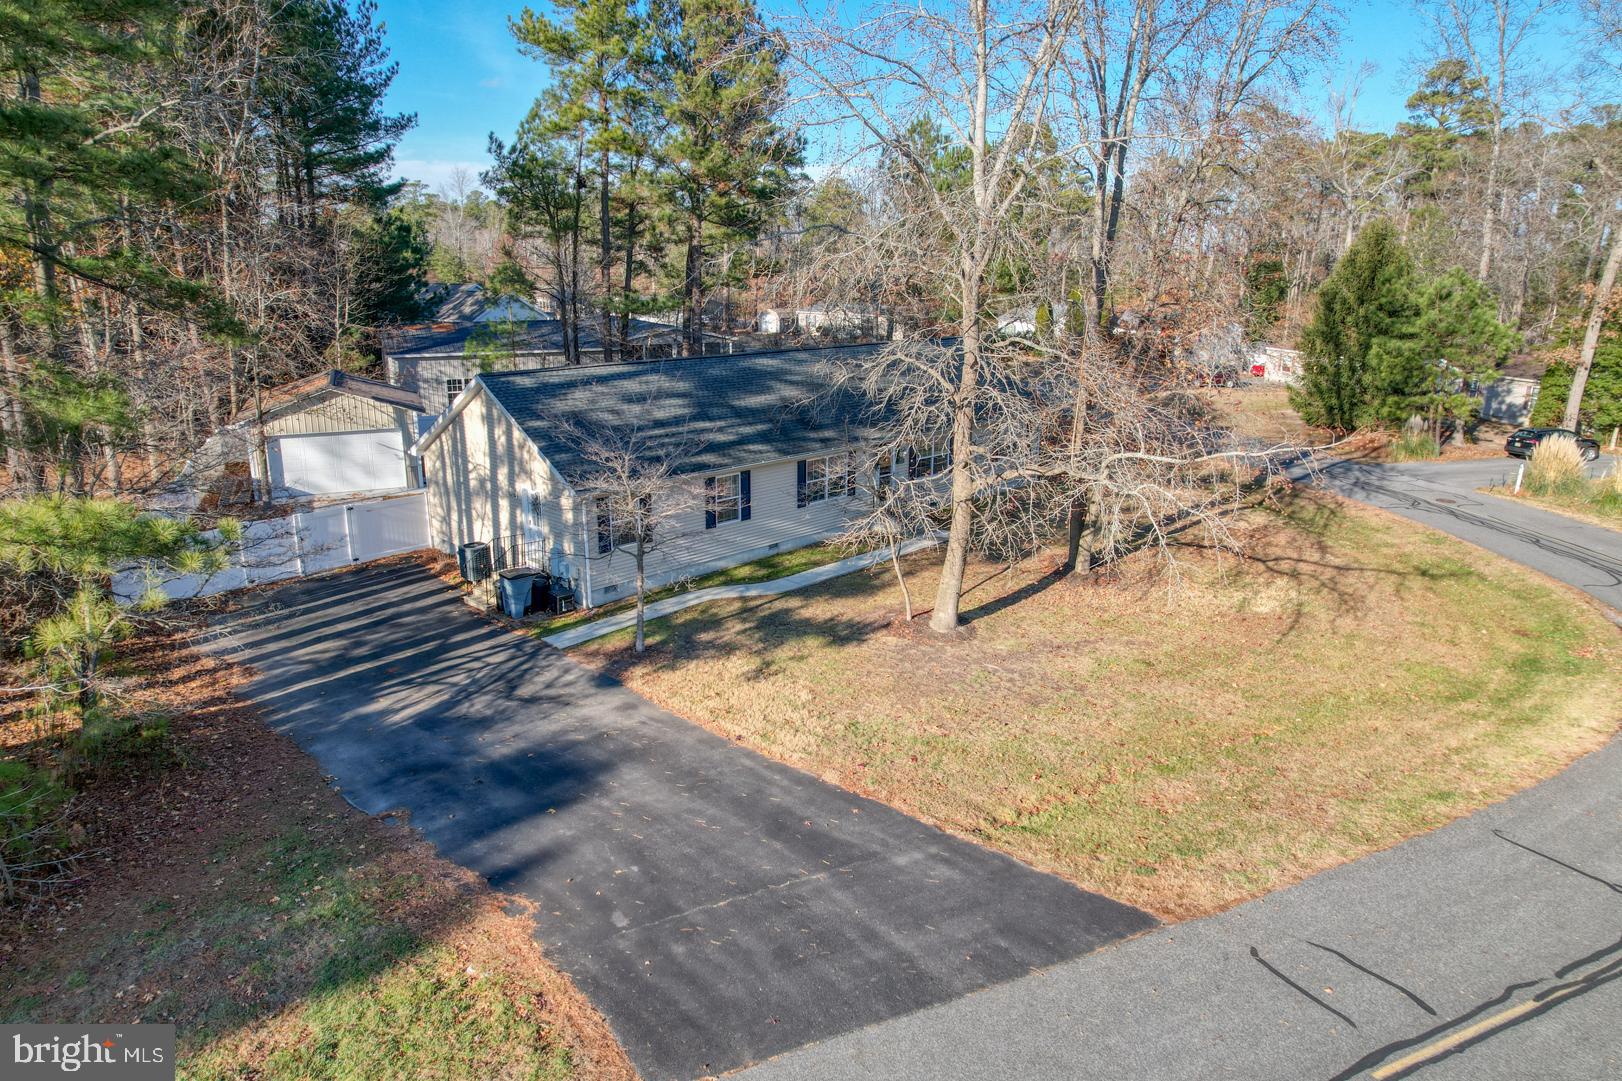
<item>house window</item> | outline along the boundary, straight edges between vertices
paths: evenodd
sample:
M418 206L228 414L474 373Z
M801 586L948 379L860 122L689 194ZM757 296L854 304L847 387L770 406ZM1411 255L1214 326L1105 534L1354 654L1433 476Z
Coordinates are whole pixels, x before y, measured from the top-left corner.
M893 456L891 452L884 452L879 456L876 467L875 474L876 487L881 491L888 489L892 483L893 475Z
M919 445L912 450L911 476L916 477L928 477L944 471L949 465L949 449L946 441Z
M803 503L808 504L846 495L851 489L851 456L846 454L806 459L803 495Z
M712 519L706 524L710 527L742 519L742 508L740 474L733 473L712 477L707 485L707 518Z
M635 549L639 542L637 516L626 512L622 507L617 514L610 497L598 496L596 502L597 536L598 554L605 555L617 549ZM645 497L642 501L644 509L643 519L647 518L647 511L650 506Z
M454 402L456 398L460 395L467 385L467 378L448 378L444 380L447 398L447 402Z

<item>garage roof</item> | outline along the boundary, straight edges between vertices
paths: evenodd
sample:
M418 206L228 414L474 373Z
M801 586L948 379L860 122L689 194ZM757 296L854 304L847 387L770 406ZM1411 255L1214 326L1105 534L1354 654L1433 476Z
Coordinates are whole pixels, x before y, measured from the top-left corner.
M332 392L374 401L387 406L404 408L419 413L426 412L420 396L413 392L388 383L334 369L330 369L302 379L265 390L261 394L260 406L266 414L286 412L308 399ZM231 423L236 424L255 418L255 407L250 404L237 411Z

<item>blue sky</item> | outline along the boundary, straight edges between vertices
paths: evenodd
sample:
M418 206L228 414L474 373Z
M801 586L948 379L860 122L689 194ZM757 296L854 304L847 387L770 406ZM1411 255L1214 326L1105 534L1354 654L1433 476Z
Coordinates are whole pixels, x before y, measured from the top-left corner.
M397 174L439 188L459 165L474 174L487 165L486 143L490 131L509 138L544 84L544 66L519 54L507 27L507 18L523 9L512 0L380 0L380 16L387 26L389 45L401 68L387 103L392 110L417 112L419 125L402 140L397 152ZM1347 7L1339 61L1327 76L1340 86L1366 62L1375 67L1358 94L1356 117L1359 126L1387 128L1405 117L1403 103L1415 83L1415 61L1425 42L1424 26L1409 4L1351 0ZM1324 99L1325 85L1302 87L1307 109ZM1559 50L1559 40L1540 43L1545 50Z

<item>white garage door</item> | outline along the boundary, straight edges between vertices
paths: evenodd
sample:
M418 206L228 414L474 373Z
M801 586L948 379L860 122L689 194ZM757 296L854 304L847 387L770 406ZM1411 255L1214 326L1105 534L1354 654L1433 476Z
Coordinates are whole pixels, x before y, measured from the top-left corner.
M277 493L293 496L361 492L404 487L406 474L402 436L397 429L329 434L280 436L271 440L268 447L272 484Z

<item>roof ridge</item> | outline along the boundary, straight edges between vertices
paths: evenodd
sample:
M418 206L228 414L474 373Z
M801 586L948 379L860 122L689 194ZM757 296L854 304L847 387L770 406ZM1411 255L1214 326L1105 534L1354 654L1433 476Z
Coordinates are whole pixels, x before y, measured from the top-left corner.
M563 365L544 368L517 369L479 373L482 378L546 375L553 373L598 373L619 370L646 370L670 365L683 365L693 361L728 360L792 353L811 353L873 348L889 344L888 342L865 342L815 346L789 346L729 353L716 353L682 357L671 357L609 363Z

